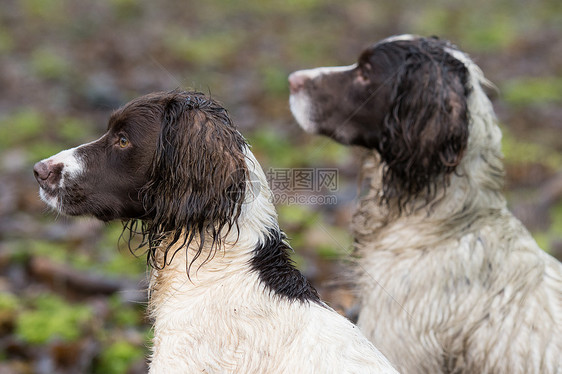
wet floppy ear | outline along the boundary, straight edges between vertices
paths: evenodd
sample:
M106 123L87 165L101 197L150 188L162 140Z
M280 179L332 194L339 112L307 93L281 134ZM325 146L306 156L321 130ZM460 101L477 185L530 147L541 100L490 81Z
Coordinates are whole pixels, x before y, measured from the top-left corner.
M435 184L439 182L446 183L448 176L460 162L467 144L468 134L468 118L467 97L469 93L466 84L468 72L465 66L459 61L451 57L439 56L447 61L436 60L420 51L411 55L397 73L392 89L390 109L384 119L383 135L379 145L380 153L387 166L384 176L385 194L387 198L398 197L400 203L405 203L412 198L423 193L428 202L435 191Z
M225 229L230 230L237 220L244 197L247 171L243 150L246 145L245 140L233 127L224 109L218 107L200 108L201 103L193 103L183 100L175 100L167 104L164 109L161 131L159 136L149 182L144 188L145 204L152 218L151 226L152 240L157 245L163 234L170 234L164 259L160 266L165 266L167 251L173 243L190 244L195 237L199 239L199 256L205 245L209 244L211 248L208 258L221 241ZM204 239L211 237L211 243L205 243Z

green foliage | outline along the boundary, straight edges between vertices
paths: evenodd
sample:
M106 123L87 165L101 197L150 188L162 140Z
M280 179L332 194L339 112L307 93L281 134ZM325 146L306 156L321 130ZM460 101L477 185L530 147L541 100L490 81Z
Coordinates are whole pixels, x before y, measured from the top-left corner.
M78 143L95 136L94 135L92 130L94 127L92 123L86 119L69 116L67 116L60 119L57 124L57 135L66 143Z
M319 219L319 213L312 211L308 206L294 205L278 205L277 209L279 216L280 226L289 232L290 234L289 240L292 247L297 248L302 247L306 242L306 230Z
M103 235L100 241L100 246L101 246L110 251L113 252L116 250L118 245L123 245L126 243L121 243L119 240L123 232L123 227L122 223L118 222L114 222L107 225L104 230Z
M41 47L33 52L31 58L31 65L36 74L40 77L46 79L59 79L68 74L70 69L70 65L66 59L54 50L48 47Z
M352 240L350 233L346 230L340 228L329 224L323 221L313 223L305 237L310 241L307 246L315 248L317 254L322 258L326 260L335 260L344 257L350 250L350 244Z
M153 344L154 336L154 329L152 328L150 328L145 330L145 334L144 338L145 344L148 348L150 346Z
M13 49L14 45L14 40L10 33L4 28L5 27L0 26L0 55L10 52Z
M465 29L466 33L463 38L467 48L475 50L491 51L498 50L505 48L511 44L516 39L517 33L515 21L509 15L502 13L498 13L483 15L479 13L472 13L468 21L468 25Z
M562 11L562 3L558 0L543 0L535 2L534 14L530 15L528 11L524 11L530 18L536 20L537 24L541 24L552 23L559 28L561 19ZM527 4L525 4L525 8L527 8Z
M76 269L81 269L95 273L106 274L110 276L128 276L133 278L137 277L146 271L146 262L132 254L125 248L118 249L118 239L121 234L121 227L120 223L113 223L108 225L107 229L103 231L103 236L96 245L96 251L92 252L77 251L75 244L66 242L56 242L45 240L35 240L22 243L22 252L38 256L45 257L54 262L66 265Z
M66 5L64 0L22 0L20 3L26 16L42 20L43 21L51 23L57 23L61 22L64 18L65 12L64 12Z
M124 327L133 327L141 324L143 317L144 311L129 305L124 305L122 301L118 297L114 297L110 300L110 304L112 313L112 319L116 324L117 326Z
M290 257L293 262L294 266L300 271L305 271L307 264L307 262L305 258L296 252L290 252Z
M40 112L30 107L25 107L5 118L0 119L0 149L16 144L27 142L41 135L44 123Z
M295 15L302 16L304 13L313 11L316 8L324 3L334 2L333 0L329 1L323 0L271 0L267 1L257 0L242 0L228 1L218 1L214 3L219 6L221 11L231 15L234 12L242 12L251 14L254 16L271 16L272 14Z
M19 304L19 299L14 295L10 293L7 293L4 292L0 293L0 314L8 312L12 312L14 311L18 308Z
M130 20L135 18L141 14L143 9L141 1L133 0L106 0L113 8L116 15L119 20Z
M294 57L295 60L300 62L300 66L304 68L308 66L312 67L318 64L322 61L322 64L335 65L338 63L331 61L335 58L328 53L334 46L327 40L312 38L302 38L302 33L294 32L287 37L294 41L291 45L290 52Z
M81 336L83 329L86 324L92 317L92 312L89 307L80 305L70 305L58 296L51 295L40 295L32 304L34 309L25 311L18 316L16 323L16 332L17 336L27 343L34 344L44 344L53 339L60 339L64 341L75 341Z
M562 79L557 77L528 77L509 80L503 85L502 90L504 98L508 103L519 106L524 105L538 105L550 103L562 103Z
M552 222L551 227L552 234L562 238L562 202L551 208L550 213L551 218Z
M93 126L86 120L76 117L66 116L59 119L52 119L47 117L36 109L31 107L20 107L11 114L0 119L0 151L13 147L19 147L24 146L26 150L26 158L32 163L57 153L62 150L66 146L75 145L87 139L92 137L92 130Z
M226 65L236 54L237 50L241 47L242 39L236 32L228 31L230 32L211 32L198 35L192 35L186 30L179 29L166 30L164 38L164 44L169 51L177 58L196 65L209 66Z
M263 126L248 135L248 141L253 146L253 150L264 166L270 164L275 168L292 167L313 167L321 165L323 167L332 164L341 164L347 162L351 154L350 148L339 144L325 137L315 137L307 138L302 143L296 144L287 137L289 136L270 126ZM262 155L260 151L264 152Z
M351 158L351 148L340 144L325 137L313 136L309 143L304 146L304 151L308 165L313 166L321 165L325 167L330 164L339 165L345 164Z
M260 72L262 77L262 85L264 88L266 93L268 94L287 97L288 93L288 84L287 82L288 72L284 69L280 67L272 65L270 65L262 68Z
M262 156L275 161L275 167L288 167L295 166L299 160L302 160L302 155L290 150L295 146L289 140L286 135L273 128L268 126L261 127L248 136L248 140L252 145L256 151L263 150L268 152ZM268 163L262 161L264 165Z
M36 256L40 256L48 258L50 260L60 264L65 263L70 257L65 244L61 243L54 242L46 240L35 240L25 244L26 245L28 252Z
M316 251L321 258L328 260L335 260L341 258L342 254L342 250L335 246L327 245L319 245L316 249Z
M6 332L10 331L15 319L16 319L19 307L19 299L14 295L10 293L0 292L0 335L4 335ZM0 362L4 361L7 355L0 350Z
M130 252L125 242L123 242L124 238L120 239L122 232L122 227L121 223L112 223L107 227L99 244L99 249L105 253L105 258L100 258L99 263L101 267L101 271L110 275L117 275L135 277L146 272L146 261L142 256L143 252L134 254ZM138 244L140 239L136 239L132 245L133 249Z
M547 252L551 252L552 247L552 243L562 240L562 202L555 205L550 208L549 212L551 223L547 230L537 232L533 232L532 234L539 247Z
M419 11L414 21L414 27L415 33L423 36L436 35L444 35L446 30L451 29L457 17L456 13L446 7L429 7Z
M277 209L281 220L290 225L297 225L300 227L304 228L308 227L316 222L320 217L318 213L313 211L306 206L298 205L281 205L277 207Z
M506 8L496 3L483 2L477 6L466 8L454 3L438 7L425 7L415 16L414 29L416 33L427 36L436 35L457 41L463 49L485 51L500 50L510 45L522 31L519 27L514 14L506 13Z
M131 344L125 341L117 341L104 349L99 358L99 363L96 370L96 373L105 374L124 374L135 361L141 359L144 353L142 349Z
M535 143L523 141L514 137L508 129L502 127L503 136L502 141L502 149L507 163L520 164L537 163L545 165L553 170L557 170L562 164L562 153L559 152L549 147Z
M110 275L114 275L129 276L134 277L144 273L146 270L146 263L145 259L140 259L135 257L128 252L123 251L119 251L107 262L103 264L103 272Z
M550 252L550 236L548 232L540 231L542 232L536 232L532 233L532 235L538 246L546 252Z
M62 150L61 146L56 144L52 142L39 139L36 139L30 143L27 149L28 149L28 163L32 164L39 160L46 158L55 154Z

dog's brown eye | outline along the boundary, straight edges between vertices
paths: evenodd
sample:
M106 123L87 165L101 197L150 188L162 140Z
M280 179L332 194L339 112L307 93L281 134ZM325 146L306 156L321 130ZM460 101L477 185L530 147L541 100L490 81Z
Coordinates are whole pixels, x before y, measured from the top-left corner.
M369 83L369 74L362 70L358 70L356 73L355 80L360 83L363 84L365 84Z
M119 145L121 148L125 148L129 145L129 141L126 137L122 136L121 136L119 140Z

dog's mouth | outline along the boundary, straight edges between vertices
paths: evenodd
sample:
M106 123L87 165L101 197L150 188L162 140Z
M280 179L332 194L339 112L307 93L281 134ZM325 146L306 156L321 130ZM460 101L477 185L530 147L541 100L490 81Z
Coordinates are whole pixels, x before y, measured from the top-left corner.
M50 207L60 213L64 213L63 210L62 200L60 191L57 189L53 189L46 187L41 186L39 189L39 195L42 201Z
M78 186L71 186L70 188L64 187L58 187L40 186L39 195L42 201L50 208L58 213L70 216L75 216L84 214L83 210L86 206L86 197Z

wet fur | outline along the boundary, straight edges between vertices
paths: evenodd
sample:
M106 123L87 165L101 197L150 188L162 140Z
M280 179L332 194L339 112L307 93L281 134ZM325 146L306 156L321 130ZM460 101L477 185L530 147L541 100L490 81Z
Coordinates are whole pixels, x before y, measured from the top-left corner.
M365 147L362 174L367 189L353 218L357 267L352 279L356 282L361 305L358 326L403 373L562 373L562 264L540 249L527 231L508 210L502 193L504 173L501 150L501 135L492 106L481 87L488 84L479 68L463 53L448 42L406 35L386 39L369 48L361 55L357 64L344 72L337 70L332 74L319 74L313 70L292 73L291 107L300 124L310 132L328 135L339 142Z
M148 181L139 192L143 199L143 206L147 207L147 213L150 218L146 233L149 241L149 263L155 267L164 267L168 262L170 248L180 240L183 246L189 246L195 237L199 238L200 250L195 253L191 262L200 256L206 240L211 240L208 260L212 257L214 249L221 247L221 242L223 235L233 229L238 230L235 226L241 212L240 208L245 196L247 172L243 150L247 145L245 140L232 124L224 108L202 95L183 95L178 93L161 104L163 112L160 118L162 125L157 141L156 151L148 175ZM160 242L163 237L168 238L161 263L155 261L155 249L161 250Z

